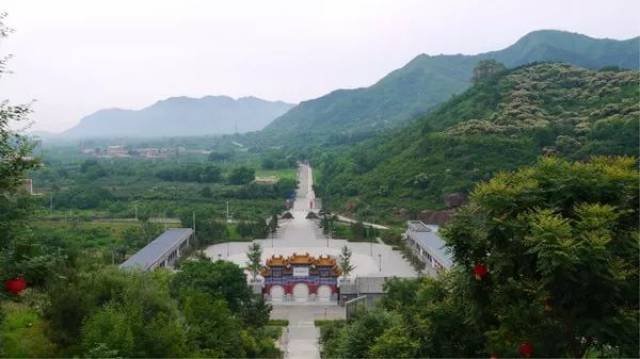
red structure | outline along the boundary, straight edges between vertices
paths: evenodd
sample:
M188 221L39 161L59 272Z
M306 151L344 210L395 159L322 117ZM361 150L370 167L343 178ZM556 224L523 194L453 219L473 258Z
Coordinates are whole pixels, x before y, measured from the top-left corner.
M9 279L5 281L5 289L9 292L15 295L17 295L21 293L27 286L26 280L22 277L17 277L15 278Z
M314 295L319 300L323 301L330 300L333 296L338 294L337 278L342 274L336 263L335 259L328 256L312 257L308 253L302 254L295 253L287 258L280 256L273 256L268 260L260 273L264 278L263 294L268 295L273 301L280 301L286 298L291 298L296 301L306 301Z

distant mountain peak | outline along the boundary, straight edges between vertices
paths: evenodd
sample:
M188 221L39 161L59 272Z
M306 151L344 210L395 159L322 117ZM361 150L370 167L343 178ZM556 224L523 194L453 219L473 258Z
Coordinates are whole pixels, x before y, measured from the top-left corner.
M151 105L140 110L129 110L116 108L100 110L81 119L79 124L62 133L68 137L108 137L112 136L133 137L178 136L187 136L211 134L227 134L260 130L272 120L286 112L294 105L278 101L268 101L253 97L249 100L243 98L236 100L228 96L206 96L199 98L184 96L177 96L160 100Z

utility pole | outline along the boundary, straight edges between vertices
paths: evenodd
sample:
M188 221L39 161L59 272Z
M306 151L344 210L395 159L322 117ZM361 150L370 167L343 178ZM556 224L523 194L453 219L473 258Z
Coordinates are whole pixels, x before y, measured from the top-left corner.
M230 202L226 201L226 219L227 223L230 223L229 208L229 203Z
M379 260L379 270L381 273L382 268L381 255L379 252L378 256Z

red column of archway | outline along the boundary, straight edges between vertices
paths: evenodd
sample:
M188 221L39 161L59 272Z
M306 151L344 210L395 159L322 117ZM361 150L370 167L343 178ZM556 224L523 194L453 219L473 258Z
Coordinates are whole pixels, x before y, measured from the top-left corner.
M309 284L311 283L307 284L307 285L309 289L309 293L312 294L317 294L317 290L319 286L316 284Z
M292 295L293 293L293 284L289 283L287 283L283 285L285 292L285 294L289 294Z

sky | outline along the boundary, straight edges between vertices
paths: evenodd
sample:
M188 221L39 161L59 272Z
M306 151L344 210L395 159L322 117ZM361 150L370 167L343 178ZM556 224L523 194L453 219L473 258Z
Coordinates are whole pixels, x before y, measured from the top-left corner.
M1 0L0 11L8 13L3 22L15 30L8 38L0 40L0 56L12 54L8 67L11 72L0 77L0 101L9 100L13 103L32 103L32 130L59 132L74 126L82 117L104 108L140 109L166 97L179 96L203 97L207 95L250 96L296 103L321 96L335 89L369 86L391 71L402 66L419 54L474 54L507 47L528 32L541 29L556 29L582 33L597 38L625 39L640 35L640 1L544 0L527 1L505 0L254 0L55 0Z

